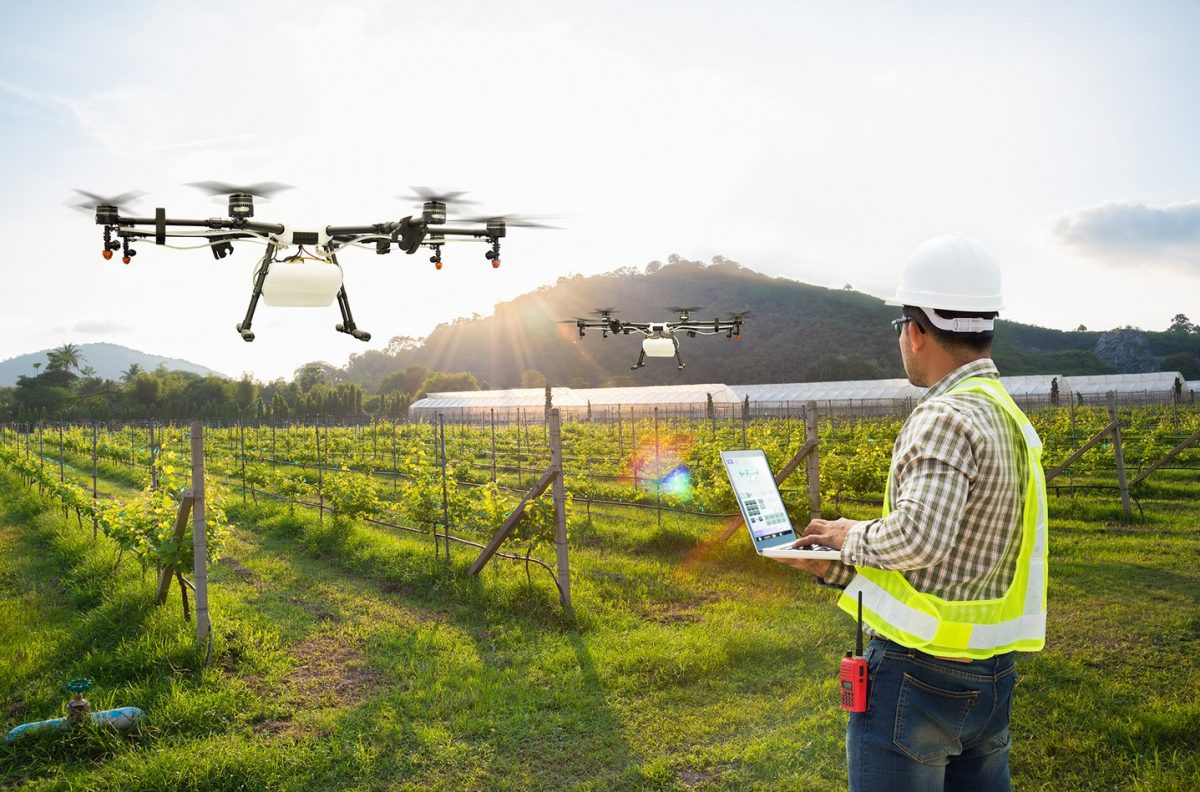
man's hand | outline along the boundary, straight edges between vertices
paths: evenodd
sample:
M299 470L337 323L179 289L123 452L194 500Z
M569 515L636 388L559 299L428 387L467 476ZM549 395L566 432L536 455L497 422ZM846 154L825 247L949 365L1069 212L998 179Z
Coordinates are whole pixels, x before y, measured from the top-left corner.
M811 544L816 544L840 550L844 543L845 538L849 530L857 522L844 518L832 521L813 519L806 528L801 539L797 542L796 546Z
M808 572L819 578L824 579L828 572L832 563L828 560L800 558L790 558L770 557L774 560L802 571Z

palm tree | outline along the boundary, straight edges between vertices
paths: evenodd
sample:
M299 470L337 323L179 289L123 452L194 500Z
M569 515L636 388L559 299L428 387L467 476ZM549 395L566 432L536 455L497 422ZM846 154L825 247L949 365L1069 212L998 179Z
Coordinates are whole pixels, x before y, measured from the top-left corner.
M73 368L78 369L83 358L77 345L71 343L67 343L48 353L51 369L69 370Z
M133 380L139 374L143 371L142 367L136 363L131 363L127 369L122 373L121 377L122 381L127 383Z

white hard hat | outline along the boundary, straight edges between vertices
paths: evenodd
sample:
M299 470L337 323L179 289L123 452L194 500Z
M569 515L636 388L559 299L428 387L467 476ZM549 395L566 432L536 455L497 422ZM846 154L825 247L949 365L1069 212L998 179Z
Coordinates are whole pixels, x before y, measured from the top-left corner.
M895 296L885 303L889 305L907 305L952 311L996 312L1003 309L1000 266L994 257L976 240L961 234L943 234L926 241L914 250L905 264Z

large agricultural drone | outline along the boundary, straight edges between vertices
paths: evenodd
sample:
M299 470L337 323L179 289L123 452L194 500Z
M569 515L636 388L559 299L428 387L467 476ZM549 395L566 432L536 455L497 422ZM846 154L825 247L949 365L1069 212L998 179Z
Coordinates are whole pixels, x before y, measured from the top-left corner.
M118 249L126 265L136 253L131 243L150 239L157 245L181 249L210 247L216 260L231 255L235 241L251 241L266 245L266 252L253 271L253 290L245 318L235 327L245 342L254 341L251 325L260 296L268 306L327 307L336 297L342 319L334 328L364 342L372 335L357 328L350 309L337 252L349 246L372 249L378 254L388 254L393 246L410 255L423 246L433 251L430 260L439 271L443 268L441 247L450 241L484 240L490 247L484 255L494 269L500 266L500 242L509 226L553 228L516 215L458 218L449 221L469 227L446 227L448 205L474 203L461 199L463 192L438 193L425 187L413 187L413 196L400 196L420 203L422 214L374 224L336 226L308 229L254 220L254 198L267 199L290 186L272 182L243 186L208 181L190 184L214 196L227 196L228 218L189 219L167 218L164 208L157 208L153 217L121 216L121 206L138 198L142 193L126 193L112 198L76 190L86 200L73 205L82 210L94 211L96 224L104 226L102 256L108 261ZM168 245L167 238L187 238L201 241L191 246ZM282 257L277 254L294 246L296 252Z
M598 318L578 318L562 321L566 324L575 324L582 339L587 329L599 329L606 340L610 332L615 335L628 335L631 331L645 335L637 362L631 369L635 370L644 366L645 357L675 357L678 369L682 370L685 366L681 359L677 333L684 332L688 336L726 334L727 339L740 338L741 325L750 312L745 311L733 314L726 319L715 318L711 321L691 320L691 313L701 311L701 307L669 307L665 309L679 315L679 320L671 322L628 322L612 318L617 311L612 308L602 308L592 311Z

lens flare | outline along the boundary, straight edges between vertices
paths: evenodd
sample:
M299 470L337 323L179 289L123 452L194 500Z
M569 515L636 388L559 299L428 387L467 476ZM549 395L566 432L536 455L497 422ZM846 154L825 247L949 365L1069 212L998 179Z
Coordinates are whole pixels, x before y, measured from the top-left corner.
M686 466L680 465L661 479L662 492L676 497L680 502L687 503L691 502L693 491L691 474Z

